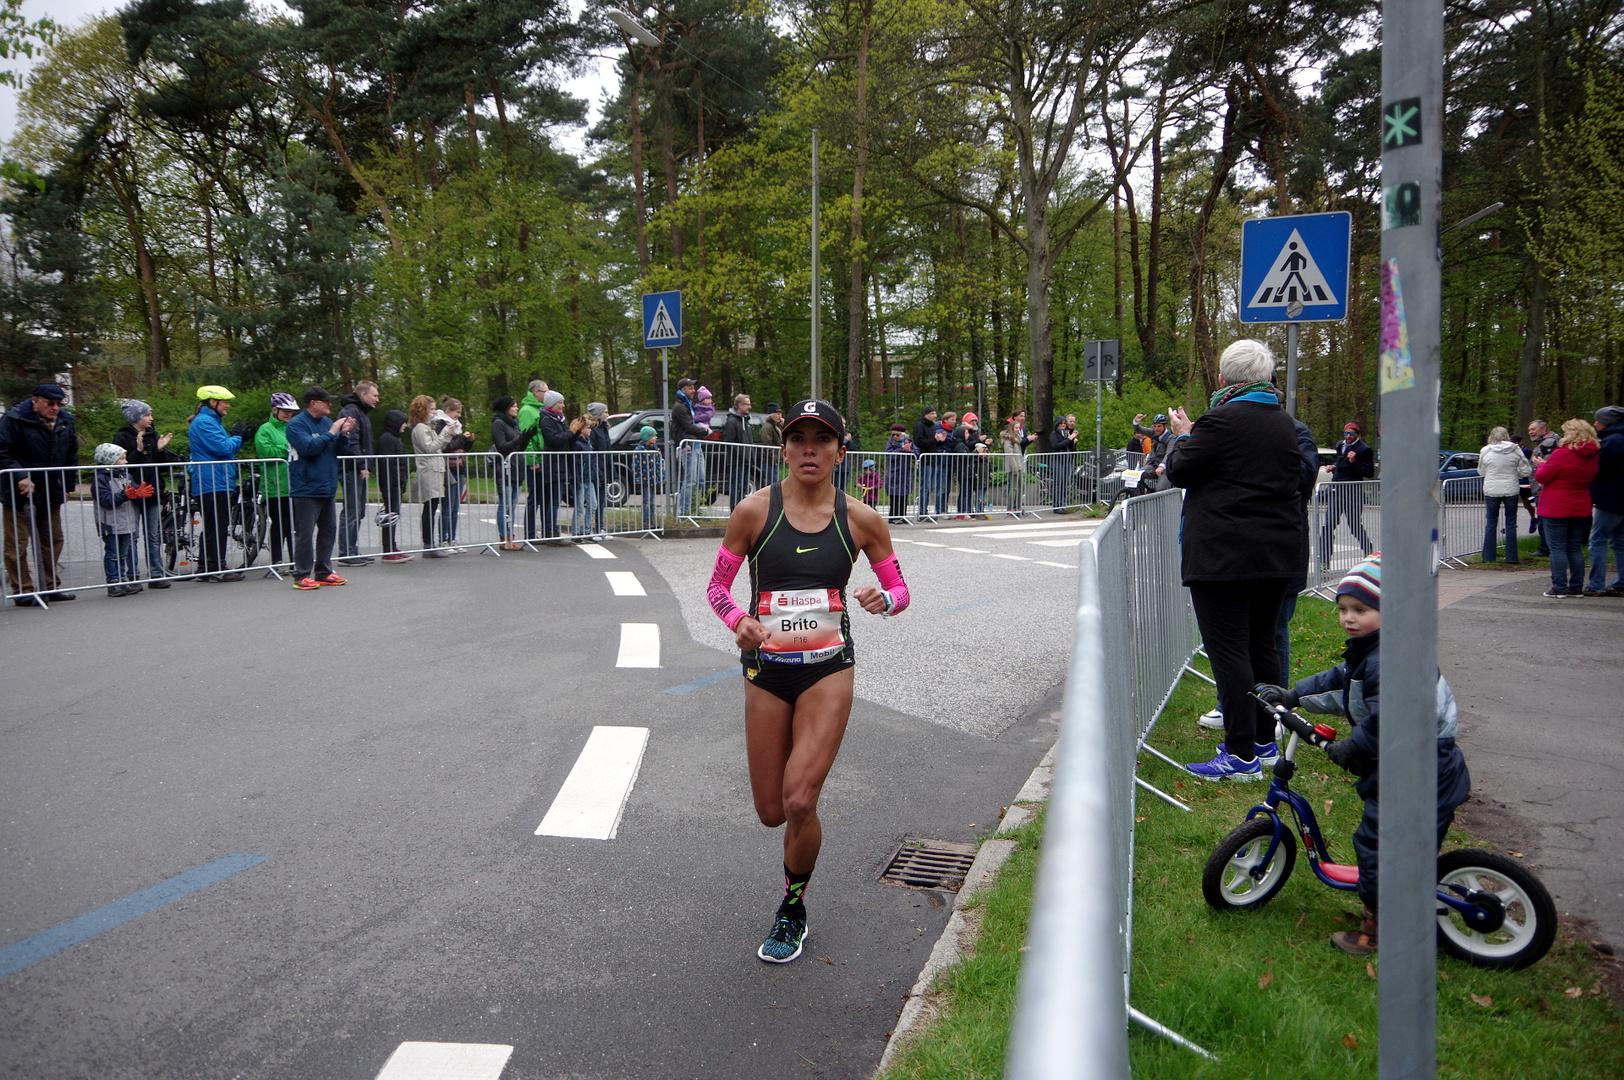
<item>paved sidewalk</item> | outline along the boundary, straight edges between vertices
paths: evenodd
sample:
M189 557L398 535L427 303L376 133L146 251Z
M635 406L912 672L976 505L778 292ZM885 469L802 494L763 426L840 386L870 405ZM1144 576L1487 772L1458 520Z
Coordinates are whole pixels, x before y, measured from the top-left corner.
M1597 920L1603 938L1624 946L1624 598L1546 599L1539 594L1550 585L1545 569L1526 571L1444 571L1439 580L1439 657L1460 706L1461 738L1473 776L1473 798L1462 810L1463 820L1503 846L1526 854L1552 893L1560 913Z

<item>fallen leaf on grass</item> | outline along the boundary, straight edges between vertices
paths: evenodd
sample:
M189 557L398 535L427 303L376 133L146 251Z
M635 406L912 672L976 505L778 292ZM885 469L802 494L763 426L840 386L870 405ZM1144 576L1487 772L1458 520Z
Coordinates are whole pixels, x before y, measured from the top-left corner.
M1183 789L1185 785L1183 781L1175 781L1174 784L1175 789Z
M1343 1036L1342 1043L1345 1047L1351 1050L1357 1050L1358 1046L1357 1040L1353 1034L1350 1033Z
M1300 914L1300 915L1293 929L1299 929L1303 926L1306 919L1306 910Z
M1582 996L1583 992L1582 988L1578 987L1570 987L1563 991L1563 996L1572 999L1576 999Z
M1471 1000L1480 1006L1485 1008L1492 1007L1494 1002L1492 996L1487 995L1469 994Z
M1018 950L1018 952L1025 953L1031 946L1021 946Z
M1346 925L1347 921L1344 917L1342 913L1333 913L1332 919L1339 924Z
M1444 981L1448 981L1449 979L1447 972L1440 970L1438 973L1438 978Z
M1329 814L1331 811L1334 803L1334 799L1324 799L1324 813Z
M1271 971L1266 971L1258 977L1258 985L1259 989L1264 989L1271 985L1274 980L1274 973Z
M1365 968L1367 974L1372 980L1377 979L1377 972L1373 963L1367 961Z

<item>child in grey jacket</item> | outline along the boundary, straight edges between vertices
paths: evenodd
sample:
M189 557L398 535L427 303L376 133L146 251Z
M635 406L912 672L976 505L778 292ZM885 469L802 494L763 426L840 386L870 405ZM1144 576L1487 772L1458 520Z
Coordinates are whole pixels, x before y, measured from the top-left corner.
M136 539L141 520L138 502L155 496L155 488L149 483L134 485L127 470L126 450L117 444L105 443L95 447L94 462L99 467L95 473L93 487L95 499L94 516L98 531L104 543L104 567L109 596L121 597L141 592L143 587L135 582L139 575L136 557Z

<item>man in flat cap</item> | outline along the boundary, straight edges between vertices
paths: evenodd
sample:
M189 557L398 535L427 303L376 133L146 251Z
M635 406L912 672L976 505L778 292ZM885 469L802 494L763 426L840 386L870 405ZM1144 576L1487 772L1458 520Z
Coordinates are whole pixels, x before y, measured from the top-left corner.
M56 591L60 584L58 568L64 541L60 510L77 479L71 471L46 471L79 464L78 444L72 415L64 410L66 392L53 382L36 386L29 400L18 403L0 419L0 517L3 521L6 582L17 606L43 606L41 601L75 600L74 594ZM29 559L31 547L35 558L32 573Z

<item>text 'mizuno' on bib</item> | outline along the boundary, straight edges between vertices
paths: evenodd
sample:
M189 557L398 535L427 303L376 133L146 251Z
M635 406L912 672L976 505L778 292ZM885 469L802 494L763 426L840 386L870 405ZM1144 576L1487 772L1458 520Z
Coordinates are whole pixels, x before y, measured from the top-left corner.
M757 619L769 634L769 639L758 649L761 660L791 664L813 664L832 658L841 652L847 644L842 629L844 606L839 589L765 590L759 593Z

